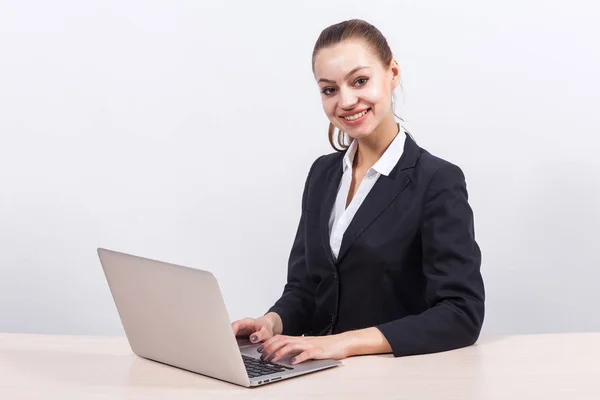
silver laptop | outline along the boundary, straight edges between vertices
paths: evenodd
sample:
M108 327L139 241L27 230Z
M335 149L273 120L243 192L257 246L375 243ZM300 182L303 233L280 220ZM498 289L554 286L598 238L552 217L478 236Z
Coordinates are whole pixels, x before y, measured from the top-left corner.
M99 248L98 255L132 351L138 356L246 387L257 386L336 366L342 363L334 360L314 360L295 365L288 364L292 354L274 364L261 361L257 349L260 345L236 340L226 308L216 278L209 272Z

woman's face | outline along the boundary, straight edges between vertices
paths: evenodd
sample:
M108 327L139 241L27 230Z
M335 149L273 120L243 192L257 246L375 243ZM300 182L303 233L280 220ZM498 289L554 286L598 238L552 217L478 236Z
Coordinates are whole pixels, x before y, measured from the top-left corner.
M331 123L354 139L364 137L372 133L391 110L391 101L393 90L397 85L399 80L399 70L395 61L389 66L383 66L380 60L363 41L347 40L331 47L322 49L315 56L314 74L320 89L323 108Z

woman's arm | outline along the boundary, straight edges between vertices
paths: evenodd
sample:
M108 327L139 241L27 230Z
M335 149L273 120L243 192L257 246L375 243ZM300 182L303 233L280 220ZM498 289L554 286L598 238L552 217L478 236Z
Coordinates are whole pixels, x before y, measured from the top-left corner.
M340 334L340 338L346 343L346 357L361 355L376 354L391 353L392 349L388 341L379 329L373 327L354 331L350 331Z
M289 258L288 265L287 283L284 288L283 293L279 300L269 309L269 313L276 313L280 318L282 330L280 333L288 335L300 335L305 333L310 329L309 325L315 309L314 294L316 287L315 283L308 277L306 264L305 251L305 213L309 184L313 170L321 157L315 161L311 167L306 180L302 198L302 205L301 216L294 241Z
M342 359L350 356L372 354L390 353L392 349L383 334L377 329L373 327L365 329L345 332L340 334L323 336L294 336L276 335L264 342L258 350L262 354L261 358L273 362L277 362L283 357L291 353L297 355L289 361L293 364L300 363L310 359Z
M418 315L409 316L376 326L389 342L395 356L429 353L449 350L470 345L476 342L483 324L485 291L480 271L481 257L480 249L475 240L473 212L468 203L468 197L464 175L459 167L448 163L437 171L431 181L424 204L421 231L423 271L427 280L426 299L430 308Z

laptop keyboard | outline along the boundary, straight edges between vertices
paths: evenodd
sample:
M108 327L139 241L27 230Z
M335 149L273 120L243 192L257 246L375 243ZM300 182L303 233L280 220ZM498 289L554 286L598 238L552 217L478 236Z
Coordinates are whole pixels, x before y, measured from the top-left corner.
M253 378L285 371L286 370L293 370L294 368L287 366L276 364L271 363L258 359L244 355L242 355L246 369L248 373L249 378Z

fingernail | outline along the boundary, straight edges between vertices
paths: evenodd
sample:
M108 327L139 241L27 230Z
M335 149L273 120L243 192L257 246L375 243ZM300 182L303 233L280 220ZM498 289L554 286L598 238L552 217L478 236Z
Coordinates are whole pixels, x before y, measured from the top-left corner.
M252 343L253 342L256 342L258 339L259 338L255 335L254 334L251 338Z
M257 350L257 352L261 353L264 349L264 346L260 346Z
M270 362L274 359L275 355L271 355L268 360L268 362Z
M292 358L290 361L291 364L292 362L292 364L296 362L296 358Z
M260 358L263 362L265 359L266 354L262 354Z

